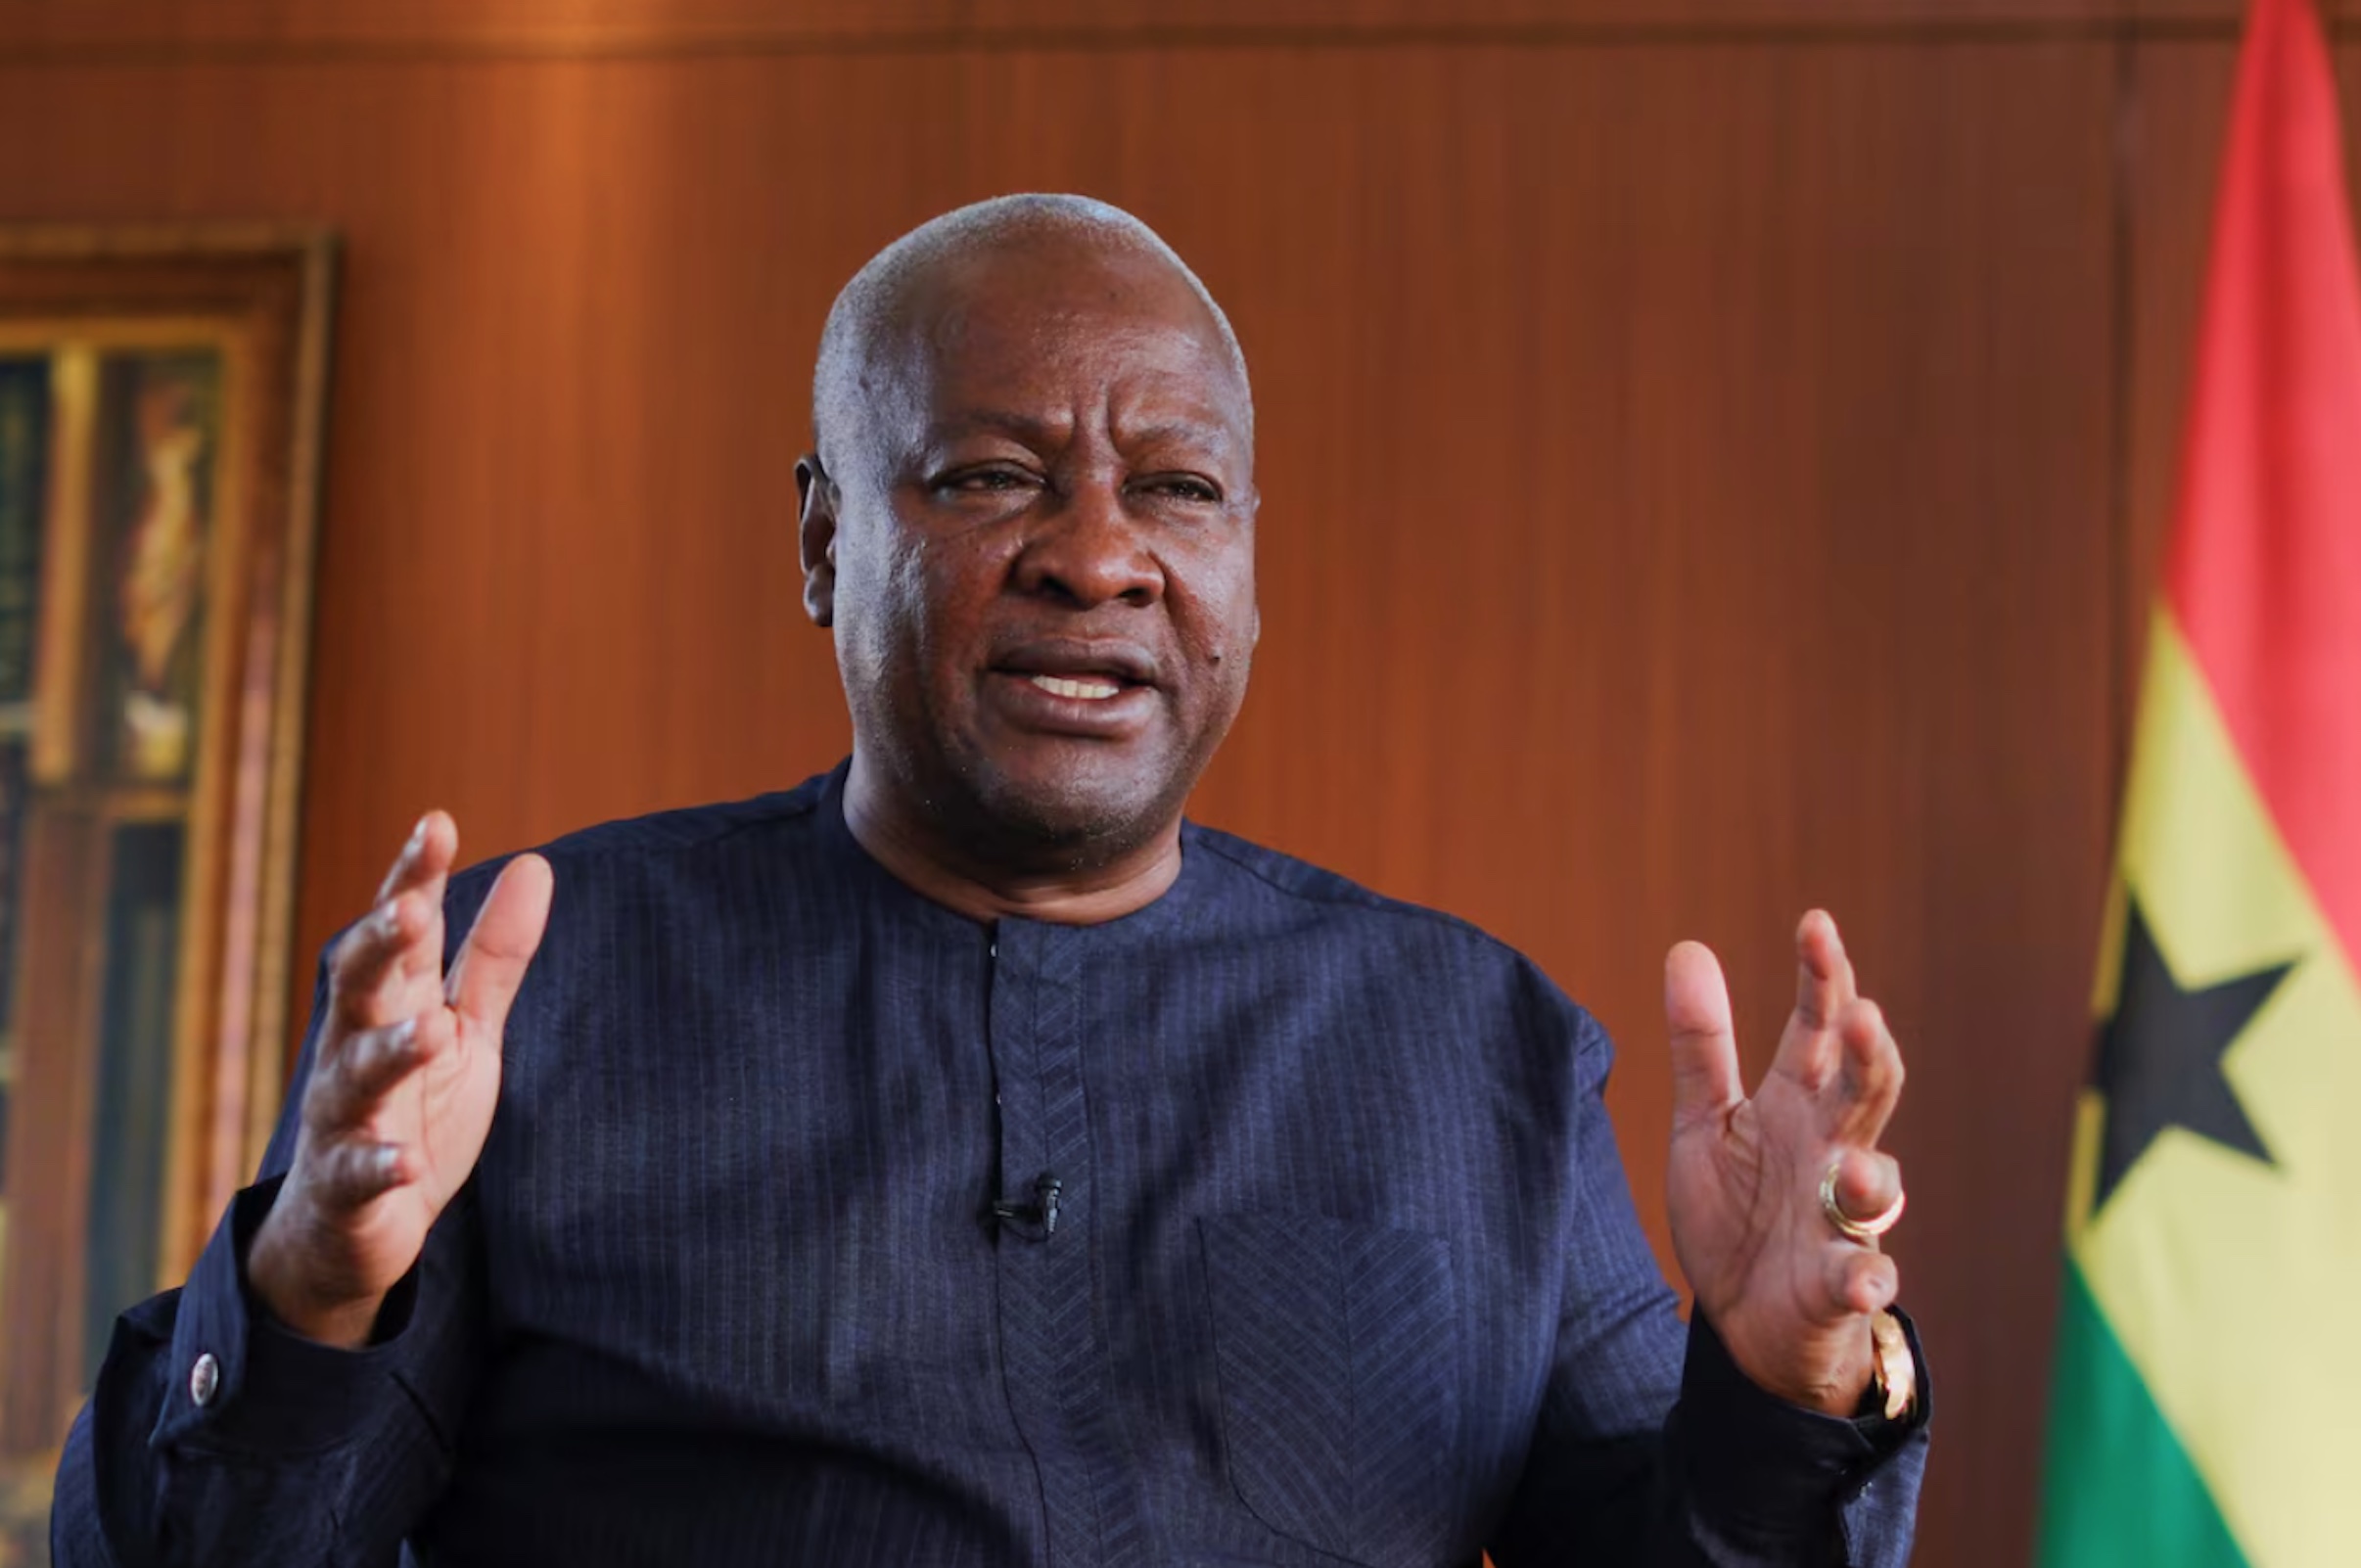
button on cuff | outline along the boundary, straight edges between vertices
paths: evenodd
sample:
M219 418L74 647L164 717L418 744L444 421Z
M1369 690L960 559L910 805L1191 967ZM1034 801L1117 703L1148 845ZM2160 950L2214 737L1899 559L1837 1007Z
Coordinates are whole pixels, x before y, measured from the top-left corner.
M179 1296L170 1364L178 1369L155 1428L155 1442L166 1447L187 1439L256 1453L291 1455L338 1446L364 1430L383 1402L401 1398L391 1377L405 1352L396 1342L351 1352L312 1343L277 1326L246 1288L242 1271L245 1252L275 1199L280 1181L275 1177L240 1192ZM417 1288L416 1270L397 1287L397 1322L404 1322Z

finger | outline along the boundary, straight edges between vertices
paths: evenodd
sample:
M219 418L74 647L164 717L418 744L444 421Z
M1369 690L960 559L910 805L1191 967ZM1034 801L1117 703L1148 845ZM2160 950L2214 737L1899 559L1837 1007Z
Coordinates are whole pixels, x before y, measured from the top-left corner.
M316 1073L305 1097L306 1122L316 1134L339 1139L365 1130L389 1092L449 1043L454 1030L447 1012L439 1006L389 1026L353 1033L335 1060Z
M1875 1001L1857 997L1838 1014L1835 1031L1842 1052L1842 1096L1831 1134L1840 1141L1862 1144L1874 1143L1881 1134L1898 1102L1905 1075L1899 1049Z
M1874 1314L1891 1305L1899 1294L1899 1270L1891 1256L1858 1247L1831 1250L1829 1282L1831 1304L1830 1317Z
M1814 908L1804 915L1795 934L1798 958L1797 1016L1814 1028L1824 1028L1831 1023L1843 1005L1855 996L1855 975L1833 918L1824 910Z
M1805 914L1796 931L1798 961L1797 1006L1782 1036L1771 1070L1796 1083L1809 1094L1820 1095L1840 1068L1840 1047L1829 1027L1854 996L1854 974L1832 918L1817 908Z
M342 1017L349 1027L363 1029L389 1024L416 1009L426 998L403 998L403 985L440 973L441 952L440 908L444 883L457 847L456 827L447 813L435 809L419 819L380 887L376 910L348 934L339 961L349 959L351 971L339 977L335 988Z
M447 874L455 859L458 841L455 822L445 811L432 809L419 819L379 888L376 901L383 903L403 891L425 887L428 882Z
M350 1030L366 1030L395 1023L406 1011L398 1004L405 956L437 929L439 918L419 893L403 892L382 904L347 931L331 961L330 987L337 1017Z
M455 822L446 812L433 809L420 818L381 888L381 899L413 893L431 913L428 925L415 944L396 957L396 974L418 993L406 998L402 1011L425 1005L431 997L440 995L443 952L441 911L449 871L456 861L458 838Z
M1889 1155L1870 1149L1851 1149L1839 1157L1835 1195L1838 1208L1848 1219L1866 1222L1887 1214L1901 1199L1903 1187L1899 1163Z
M553 892L553 874L546 860L536 854L520 854L505 867L491 889L454 963L448 984L452 1005L468 1024L498 1035L545 928Z
M1705 1119L1724 1118L1743 1097L1739 1064L1726 982L1717 958L1709 948L1696 942L1681 942L1668 952L1665 974L1665 1003L1672 1054L1675 1129Z
M396 1144L351 1138L330 1148L311 1166L310 1188L319 1203L332 1212L356 1209L414 1177L407 1153Z

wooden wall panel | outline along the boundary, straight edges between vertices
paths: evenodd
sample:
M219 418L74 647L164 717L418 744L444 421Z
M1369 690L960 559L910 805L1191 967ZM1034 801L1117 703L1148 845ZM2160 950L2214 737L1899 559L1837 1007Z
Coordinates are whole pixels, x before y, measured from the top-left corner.
M1159 0L76 0L76 4L0 7L0 50L53 62L379 56L831 53L880 48L1029 47L1085 40L1115 44L1261 42L1419 44L1610 41L1614 38L1776 39L1839 34L2000 39L2050 36L2229 34L2241 14L2240 0L1203 0L1180 9ZM2361 16L2361 0L2317 0L2327 14L2346 22Z
M2125 374L2125 559L2121 574L2121 732L2126 752L2146 651L2147 631L2172 518L2214 203L2237 52L2235 44L2227 41L2141 45L2127 81L2130 248L2138 262L2126 279L2128 335Z
M502 58L497 53L0 62L0 216L96 220L264 215L325 220L346 236L299 931L306 954L353 913L420 807L452 807L476 855L614 814L778 786L835 760L846 732L825 639L800 622L789 483L813 339L832 290L883 239L953 203L1011 187L1079 187L1131 205L1164 229L1229 304L1255 363L1264 428L1266 645L1245 720L1199 802L1201 815L1480 921L1536 954L1625 1041L1614 1102L1644 1211L1658 1207L1667 1092L1655 992L1662 948L1681 934L1724 947L1758 1069L1788 993L1786 933L1807 902L1834 907L1911 1051L1912 1223L1899 1249L1943 1379L1943 1435L1919 1561L1944 1568L2019 1559L2031 1507L2069 1096L2081 1072L2119 706L2114 165L2119 45L2071 35L1994 40L1761 36L1575 47L1018 48ZM219 13L283 30L389 10L221 5Z

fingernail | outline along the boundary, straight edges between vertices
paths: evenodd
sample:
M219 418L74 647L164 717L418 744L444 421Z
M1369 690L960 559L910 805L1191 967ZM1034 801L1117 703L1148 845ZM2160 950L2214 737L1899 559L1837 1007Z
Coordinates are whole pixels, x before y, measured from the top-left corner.
M371 1154L371 1164L373 1175L380 1179L392 1179L397 1172L400 1159L400 1147L394 1144L381 1144Z
M400 1021L390 1029L387 1038L387 1047L391 1055L407 1055L414 1044L418 1021L414 1015Z
M376 916L377 924L382 935L388 938L397 937L399 933L399 899L390 899L378 909Z
M423 846L429 830L429 818L423 815L416 823L406 843L404 850L405 855L414 855Z

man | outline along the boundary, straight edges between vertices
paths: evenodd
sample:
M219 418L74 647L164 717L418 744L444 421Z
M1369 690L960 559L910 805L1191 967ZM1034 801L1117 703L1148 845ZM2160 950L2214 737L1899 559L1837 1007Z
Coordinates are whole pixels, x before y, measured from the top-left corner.
M1874 1234L1900 1210L1899 1171L1874 1147L1901 1086L1900 1057L1824 914L1802 923L1799 1000L1769 1081L1743 1099L1720 971L1701 946L1676 948L1666 978L1679 1097L1667 1197L1697 1312L1686 1337L1637 1226L1601 1102L1607 1041L1532 965L1469 928L1182 820L1183 801L1241 705L1256 635L1252 407L1243 357L1211 296L1144 225L1097 203L1036 196L966 208L899 240L852 281L830 315L815 382L816 449L799 465L807 610L833 632L856 738L850 763L784 796L610 825L460 876L448 818L422 820L369 914L333 945L287 1120L185 1288L126 1314L60 1474L61 1562L382 1563L401 1541L425 1563L1424 1564L1903 1562L1923 1456L1926 1395Z

